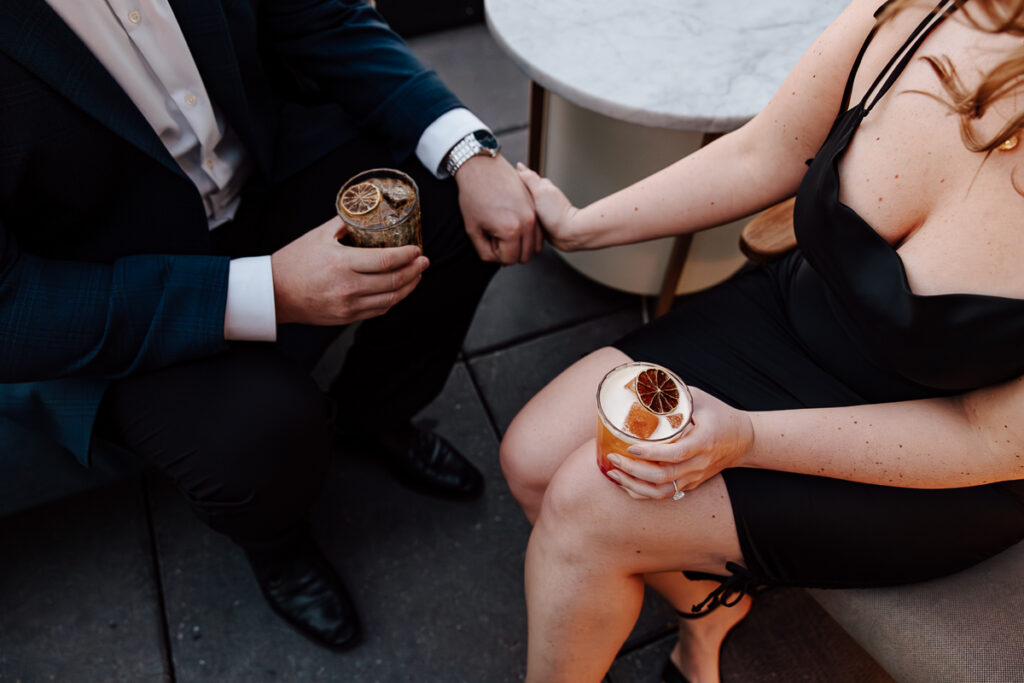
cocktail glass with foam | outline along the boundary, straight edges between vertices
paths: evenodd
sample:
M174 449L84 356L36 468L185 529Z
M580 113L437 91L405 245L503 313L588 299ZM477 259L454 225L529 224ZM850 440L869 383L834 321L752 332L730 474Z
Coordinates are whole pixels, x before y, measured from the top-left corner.
M598 420L597 435L597 464L605 476L614 467L607 458L611 452L629 458L633 457L626 450L633 444L670 443L680 438L692 425L692 397L688 388L673 372L659 365L645 362L630 362L616 367L607 373L599 385L597 393Z

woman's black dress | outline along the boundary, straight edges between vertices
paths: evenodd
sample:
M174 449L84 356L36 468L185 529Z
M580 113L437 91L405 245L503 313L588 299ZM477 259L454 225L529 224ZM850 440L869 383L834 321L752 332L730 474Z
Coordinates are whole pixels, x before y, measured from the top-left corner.
M741 409L762 410L827 407L910 400L958 393L1024 375L1024 300L964 294L921 296L911 293L899 255L861 217L839 201L838 163L863 118L890 87L933 27L956 7L947 0L921 24L890 64L897 66L883 84L881 75L860 103L847 110L852 73L841 113L798 190L794 219L799 248L775 264L746 273L682 303L665 316L614 344L633 359L657 362L675 370L684 380ZM816 587L868 587L917 581L960 571L1024 539L1024 481L939 490L888 487L799 474L738 468L722 472L730 495L746 569L729 565L728 591L770 584Z

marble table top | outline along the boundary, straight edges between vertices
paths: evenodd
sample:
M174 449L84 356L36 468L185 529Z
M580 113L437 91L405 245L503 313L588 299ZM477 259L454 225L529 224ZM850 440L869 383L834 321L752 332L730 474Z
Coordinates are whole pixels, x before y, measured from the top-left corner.
M846 0L568 0L485 0L486 20L495 39L534 82L578 105L622 121L664 128L721 133L739 127L764 107L800 56L847 5Z

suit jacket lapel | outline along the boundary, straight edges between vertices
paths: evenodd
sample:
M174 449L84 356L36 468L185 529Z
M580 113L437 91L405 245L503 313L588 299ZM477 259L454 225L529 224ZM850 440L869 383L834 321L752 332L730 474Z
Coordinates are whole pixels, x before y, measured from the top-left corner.
M184 175L153 130L131 100L77 36L43 0L1 0L0 5L0 50L22 65L102 124L176 173Z
M214 0L169 0L175 15L211 100L216 104L264 172L269 173L269 160L265 155L265 147L254 135L253 124L233 40L221 3Z

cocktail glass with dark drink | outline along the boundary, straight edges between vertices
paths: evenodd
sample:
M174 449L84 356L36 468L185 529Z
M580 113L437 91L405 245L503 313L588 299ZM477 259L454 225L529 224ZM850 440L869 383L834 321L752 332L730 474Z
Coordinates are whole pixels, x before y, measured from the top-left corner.
M422 246L420 206L418 189L413 179L405 173L394 169L381 168L364 171L349 179L339 191L336 202L337 211L347 229L347 241L357 247L393 247L411 244Z

